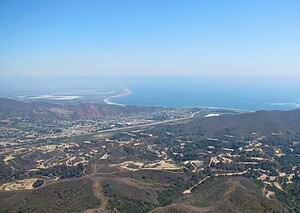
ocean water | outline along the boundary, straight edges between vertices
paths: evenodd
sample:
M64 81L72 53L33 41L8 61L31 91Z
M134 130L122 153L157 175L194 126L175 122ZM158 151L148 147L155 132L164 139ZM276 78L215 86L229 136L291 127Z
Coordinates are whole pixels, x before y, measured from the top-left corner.
M132 92L130 95L113 99L113 101L121 104L130 105L153 106L163 106L167 107L174 106L207 106L240 109L252 111L261 110L288 110L300 107L300 83L295 79L269 78L221 77L140 77L135 77L125 86Z
M253 111L265 109L268 110L288 110L300 107L300 79L294 78L264 77L223 77L218 76L212 77L192 76L188 77L180 76L100 76L96 77L87 77L31 78L30 77L22 78L0 79L0 96L11 97L15 97L18 95L48 95L53 93L74 90L91 89L116 90L120 91L124 87L128 88L132 93L126 96L111 98L110 101L126 105L151 106L176 107L191 106L206 106L239 109ZM98 99L97 95L92 97Z

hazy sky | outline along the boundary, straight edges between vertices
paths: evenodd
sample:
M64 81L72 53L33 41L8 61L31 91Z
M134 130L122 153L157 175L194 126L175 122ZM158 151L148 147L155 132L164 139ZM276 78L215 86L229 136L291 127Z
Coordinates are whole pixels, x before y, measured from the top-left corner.
M80 1L70 0L0 0L0 76L52 76L111 75L116 74L129 75L142 74L165 75L213 75L246 76L251 75L296 76L300 76L300 0L280 0L180 0L84 0Z

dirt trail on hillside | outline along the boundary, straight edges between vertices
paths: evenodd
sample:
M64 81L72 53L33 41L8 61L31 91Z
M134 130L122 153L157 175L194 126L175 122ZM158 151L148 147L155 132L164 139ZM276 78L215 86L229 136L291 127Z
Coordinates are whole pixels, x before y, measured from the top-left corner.
M108 198L103 195L101 191L102 191L101 177L90 177L90 178L93 182L93 183L92 187L94 196L99 200L99 204L100 204L99 208L92 209L88 209L84 212L87 213L102 213L107 212L106 209L108 202ZM96 173L97 169L97 165L93 165L93 170L92 175L94 175Z
M101 193L102 187L101 182L101 178L99 177L95 177L94 179L93 188L94 196L99 199L100 205L99 209L98 207L99 212L105 212L106 210L107 205L108 203L108 199Z

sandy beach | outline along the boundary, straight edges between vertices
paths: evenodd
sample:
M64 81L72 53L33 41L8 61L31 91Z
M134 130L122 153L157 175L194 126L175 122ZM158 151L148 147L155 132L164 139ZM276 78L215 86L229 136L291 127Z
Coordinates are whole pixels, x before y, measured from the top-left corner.
M124 87L123 91L119 94L111 96L108 97L103 100L105 104L112 105L124 106L123 104L115 103L117 102L113 102L110 100L114 98L127 96L133 93L128 89L129 88Z

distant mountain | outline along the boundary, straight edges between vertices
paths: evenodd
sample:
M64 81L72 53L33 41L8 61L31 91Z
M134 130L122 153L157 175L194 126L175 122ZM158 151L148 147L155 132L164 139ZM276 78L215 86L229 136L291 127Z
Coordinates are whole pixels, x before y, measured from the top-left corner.
M54 104L39 102L32 102L28 103L5 98L0 98L0 118L22 117L27 118L51 120L58 119L69 119L73 120L80 119L85 119L101 117L106 116L116 116L122 114L127 115L139 113L153 113L158 108L152 107L123 106L111 105L106 105L89 103L76 105L64 105Z

